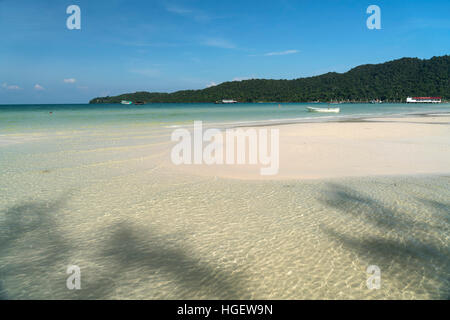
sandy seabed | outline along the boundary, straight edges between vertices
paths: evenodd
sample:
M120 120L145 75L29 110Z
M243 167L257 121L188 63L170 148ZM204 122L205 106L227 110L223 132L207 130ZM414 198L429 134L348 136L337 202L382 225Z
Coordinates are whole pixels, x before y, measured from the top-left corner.
M450 117L434 115L422 117L383 118L346 122L312 123L277 126L280 130L280 172L276 177L260 177L259 166L173 166L170 160L170 130L166 128L93 129L86 131L61 131L50 134L2 136L2 142L13 138L15 143L3 143L0 158L0 298L7 299L356 299L450 299ZM66 287L68 265L78 265L81 270L81 290L70 291ZM377 265L381 271L381 288L373 291L366 287L368 265Z

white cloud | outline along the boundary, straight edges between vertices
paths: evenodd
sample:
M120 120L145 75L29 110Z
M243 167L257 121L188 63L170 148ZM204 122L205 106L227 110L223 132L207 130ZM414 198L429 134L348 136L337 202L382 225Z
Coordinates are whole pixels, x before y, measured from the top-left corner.
M210 20L210 16L203 12L202 11L184 7L176 4L166 4L165 8L168 12L179 15L194 19L195 20L199 22L206 22Z
M177 14L184 15L192 13L192 10L184 7L182 7L178 5L173 4L170 4L166 5L166 10L169 12Z
M36 90L40 90L38 91L42 90L45 90L45 88L38 84L35 84L34 89Z
M240 81L252 79L254 77L236 77L231 80L233 81Z
M299 52L298 50L284 50L286 51L272 52L270 52L263 55L267 56L275 56L284 55L295 54Z
M148 69L142 68L144 69L135 69L129 70L129 72L133 73L150 77L156 77L160 75L160 71L156 69L146 68Z
M213 82L211 82L205 87L209 88L212 87L217 86L217 83Z
M175 47L179 46L179 44L166 42L150 42L143 40L133 40L131 41L114 41L114 43L125 46L136 47L140 48L153 47L161 48L166 47ZM147 51L143 51L140 53L144 52L145 53Z
M200 44L207 46L220 48L231 49L237 48L235 47L237 46L233 43L227 40L219 38L210 38L205 40Z
M63 83L72 83L72 84L76 82L76 79L74 78L70 78L62 80L65 82Z
M7 83L3 83L2 86L4 88L8 90L20 90L21 88L19 86L15 85L8 85Z

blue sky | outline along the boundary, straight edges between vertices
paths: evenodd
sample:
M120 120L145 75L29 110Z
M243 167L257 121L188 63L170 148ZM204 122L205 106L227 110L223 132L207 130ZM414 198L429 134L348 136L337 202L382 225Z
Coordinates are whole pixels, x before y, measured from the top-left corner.
M373 0L369 1L332 0L326 1L277 0L272 1L222 0L183 1L149 0L107 0L72 1L58 0L0 0L0 104L11 103L86 103L93 97L145 90L150 91L170 92L182 89L199 89L226 81L255 78L290 79L321 74L331 71L344 72L360 64L379 63L403 57L429 58L450 53L450 0L424 1ZM377 4L381 9L381 30L369 30L366 25L368 5ZM81 8L81 30L68 30L66 8L73 3Z

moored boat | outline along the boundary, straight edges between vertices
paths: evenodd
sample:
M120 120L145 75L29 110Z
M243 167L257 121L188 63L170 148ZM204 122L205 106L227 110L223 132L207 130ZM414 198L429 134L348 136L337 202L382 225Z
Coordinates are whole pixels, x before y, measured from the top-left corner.
M130 101L123 100L122 99L121 104L126 105L130 105L134 102Z
M216 104L232 104L237 103L237 101L232 99L224 99L220 101L216 101Z
M323 108L311 107L307 107L307 110L310 112L315 112L332 113L338 113L340 112L340 108Z

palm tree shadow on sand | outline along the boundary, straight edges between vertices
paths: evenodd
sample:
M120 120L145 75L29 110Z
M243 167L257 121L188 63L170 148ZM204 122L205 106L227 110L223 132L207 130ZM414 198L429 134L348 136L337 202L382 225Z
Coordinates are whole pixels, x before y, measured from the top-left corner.
M421 274L425 277L433 279L440 284L436 298L441 299L450 299L450 252L448 246L437 246L435 242L430 241L425 237L417 237L419 235L440 233L444 232L448 234L450 228L447 220L438 225L431 225L427 223L416 221L408 217L406 213L399 210L393 210L382 203L345 186L334 183L330 183L323 197L318 200L343 215L349 215L358 220L371 226L386 235L385 237L365 235L350 235L346 232L340 232L333 228L321 224L321 230L330 238L338 242L353 253L368 261L372 261L381 267L394 264L403 270L412 273ZM433 200L416 199L421 203L429 207L438 214L448 216L450 205Z
M32 201L27 201L0 212L0 262L0 299L27 299L32 298L31 292L36 292L41 285L38 280L54 265L65 265L71 245L58 230L55 220L56 213L66 205L69 194L50 202ZM25 279L30 290L24 288L11 294L6 285L6 279L14 280L18 278Z
M149 228L137 228L128 223L118 223L107 229L108 234L99 234L97 239L107 239L97 241L93 259L101 268L99 274L86 274L87 269L80 265L82 272L82 290L69 291L66 287L66 269L69 263L74 261L71 257L75 254L74 241L66 237L60 226L56 222L55 216L67 203L69 196L66 195L49 202L26 202L8 208L0 213L0 260L5 261L0 266L0 299L48 299L99 299L111 297L128 272L143 271L142 276L163 274L165 278L175 283L180 292L172 292L166 298L182 298L189 299L197 296L222 299L242 299L250 296L244 285L246 276L238 271L230 272L197 257L195 252L190 254L184 250L186 244L169 240L169 236L164 236ZM24 283L21 291L8 290L5 279L17 280L19 276ZM31 264L24 250L29 243L39 248L39 254L34 254ZM59 275L50 275L52 280L45 279L50 270L60 270ZM45 288L58 288L52 293L39 293ZM58 282L44 286L45 281ZM86 257L92 257L91 253L86 253ZM140 298L146 299L145 295Z
M115 283L120 282L120 275L125 275L129 272L141 271L145 283L145 276L162 274L179 288L178 292L156 295L160 298L181 299L193 299L199 297L211 299L241 299L249 297L249 293L243 286L246 276L240 272L235 271L231 273L222 269L219 265L214 265L204 261L194 253L189 253L184 249L184 244L170 240L171 236L162 235L148 228L139 228L133 227L128 223L119 223L112 227L112 233L109 238L102 246L101 252L102 260L107 262L109 266L106 270L108 275L119 276L114 282L108 280L108 278L98 280L98 284L93 283L92 297L108 296L113 292Z

